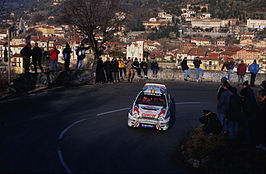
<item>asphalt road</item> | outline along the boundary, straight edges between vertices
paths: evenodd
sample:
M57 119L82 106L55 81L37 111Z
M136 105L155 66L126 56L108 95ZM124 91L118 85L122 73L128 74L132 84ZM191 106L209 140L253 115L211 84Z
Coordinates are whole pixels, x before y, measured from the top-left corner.
M196 172L183 163L182 157L178 151L178 145L182 140L188 131L199 124L198 118L200 117L203 109L209 109L216 112L216 102L215 98L216 90L218 84L213 83L177 82L164 82L167 86L172 98L176 104L174 108L175 112L174 116L175 120L171 128L165 132L161 132L154 130L137 128L137 129L127 127L127 112L134 99L144 84L145 82L97 85L68 88L60 88L41 92L5 101L0 101L0 173L16 173L20 172L25 173L64 173L117 172L121 173L128 172L138 172L191 173Z

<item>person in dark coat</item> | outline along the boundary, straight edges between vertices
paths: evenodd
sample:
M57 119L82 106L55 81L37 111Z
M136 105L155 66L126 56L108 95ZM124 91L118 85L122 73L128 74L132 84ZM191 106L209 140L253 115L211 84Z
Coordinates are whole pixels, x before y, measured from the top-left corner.
M64 63L65 67L65 71L68 72L69 70L69 68L71 56L72 51L68 43L67 43L65 48L63 49L63 53L65 64Z
M261 149L265 151L266 145L266 110L266 95L265 91L261 90L257 93L258 105L258 110L256 120L256 147L257 149Z
M153 77L156 77L157 79L157 75L159 68L158 64L155 58L154 58L152 63L151 64L151 69L153 72Z
M32 52L31 45L30 43L26 43L28 44L21 50L20 54L21 54L23 58L24 72L25 74L29 74L30 60L31 55L32 57Z
M228 133L228 123L226 119L226 116L229 110L230 97L231 95L227 85L225 84L223 84L223 91L220 96L218 102L217 107L218 117L221 123L223 128L223 132L221 132L225 134Z
M75 69L76 71L77 69L81 70L82 68L83 63L86 56L86 50L90 49L89 48L84 46L83 42L80 46L81 47L79 47L76 49L77 61Z
M259 87L266 93L266 80L264 82L263 80Z
M141 76L140 72L141 74L140 64L137 57L136 59L135 57L135 59L132 65L133 67L133 69L135 69L137 73L138 77L142 77Z
M148 78L147 74L148 70L148 65L144 57L141 63L140 62L140 67L144 74L144 77L147 78Z
M237 90L238 89L234 88L230 91L231 93L229 105L229 109L228 112L226 116L226 118L228 121L228 130L229 132L228 137L231 139L235 139L239 137L239 122L243 119L242 106L242 102L241 97L237 94Z
M220 133L222 130L222 126L216 114L208 110L203 110L204 113L202 117L200 117L200 121L203 125L203 131L207 134L220 134Z
M118 60L114 57L112 60L112 74L114 81L115 82L119 83L120 79L119 81L119 65Z
M105 70L106 74L106 79L107 77L106 82L109 83L107 82L113 83L112 71L113 67L112 63L108 57L107 59L104 63L103 66Z
M244 117L243 116L244 124L244 143L247 144L254 144L255 142L255 123L257 108L257 104L255 96L253 91L249 86L248 81L245 81L243 84L243 88L240 92L240 96L242 97L243 113Z
M96 83L105 83L106 81L105 75L104 73L104 69L103 62L101 57L100 56L97 62L96 73Z
M182 70L186 73L185 74L184 80L187 81L187 77L190 77L191 69L188 67L187 62L187 57L185 57L183 61L181 63Z
M42 55L43 57L42 52L42 50L38 47L38 43L35 43L35 46L32 50L32 59L34 66L35 73L37 73L37 62L40 68L41 72L45 72L44 71L42 67L41 60L42 62Z

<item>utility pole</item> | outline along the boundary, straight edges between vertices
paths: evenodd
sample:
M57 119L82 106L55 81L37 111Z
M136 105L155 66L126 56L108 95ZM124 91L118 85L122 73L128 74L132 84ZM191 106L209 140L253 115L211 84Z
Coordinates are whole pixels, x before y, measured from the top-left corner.
M10 84L11 80L11 57L10 50L11 52L10 46L11 32L11 28L12 27L8 28L8 84Z
M14 25L14 24L8 28L8 84L10 84L11 80L11 50L10 46L11 34L12 29L13 31Z

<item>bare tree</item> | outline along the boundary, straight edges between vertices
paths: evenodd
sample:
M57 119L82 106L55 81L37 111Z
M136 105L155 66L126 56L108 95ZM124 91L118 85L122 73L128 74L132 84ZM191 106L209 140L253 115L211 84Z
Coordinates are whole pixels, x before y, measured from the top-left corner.
M94 53L94 70L96 70L96 63L98 59L102 54L102 50L103 45L106 41L111 40L115 32L117 32L122 25L125 20L125 13L121 12L119 8L120 6L120 0L67 0L63 5L62 14L61 12L62 17L62 21L67 24L74 26L78 32L79 32L87 38L92 49Z

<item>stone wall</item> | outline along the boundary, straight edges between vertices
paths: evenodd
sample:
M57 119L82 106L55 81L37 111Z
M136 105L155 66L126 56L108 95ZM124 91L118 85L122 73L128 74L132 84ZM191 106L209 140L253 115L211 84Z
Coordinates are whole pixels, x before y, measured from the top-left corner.
M157 79L164 80L184 80L184 74L185 74L182 70L174 69L160 69L158 72ZM210 82L220 82L221 78L223 77L227 77L227 73L225 70L224 72L218 71L204 71L204 79L198 79L200 80ZM255 84L258 85L263 81L266 80L266 74L257 74ZM238 77L236 73L237 72L232 72L230 78L230 82L235 83L239 82L238 81ZM196 81L195 79L196 73L194 69L192 69L191 72L190 78L187 79L190 81ZM247 73L245 76L244 80L246 80L250 81L250 73ZM148 73L148 78L151 79L156 79L152 77L152 72L150 69Z

